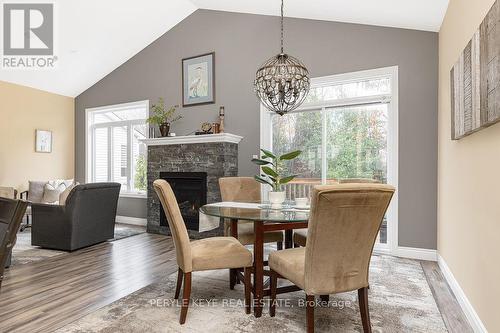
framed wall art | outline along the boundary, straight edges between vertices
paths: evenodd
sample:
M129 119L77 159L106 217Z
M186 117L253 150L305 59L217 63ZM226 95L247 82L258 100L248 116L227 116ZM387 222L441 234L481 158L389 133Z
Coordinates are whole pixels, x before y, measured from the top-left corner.
M451 113L452 131L451 136L453 140L457 140L496 123L500 121L500 1L496 0L492 7L468 44L451 70Z
M190 106L215 103L215 53L213 52L197 56L182 59L182 83L183 107Z
M51 153L52 151L52 132L47 130L41 130L37 129L35 132L35 150L36 152L47 153Z

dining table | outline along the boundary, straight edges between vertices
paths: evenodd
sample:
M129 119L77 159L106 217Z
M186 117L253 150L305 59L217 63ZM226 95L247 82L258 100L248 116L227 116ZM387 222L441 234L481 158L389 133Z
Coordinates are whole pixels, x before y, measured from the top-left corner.
M268 231L277 231L281 230L285 232L285 248L290 248L293 246L292 241L292 234L294 229L298 229L307 228L309 216L309 210L290 207L278 209L272 209L269 205L254 203L217 203L205 205L199 208L201 213L211 217L220 218L220 222L226 219L230 221L231 229L231 236L238 238L238 224L244 222L249 222L253 223L255 237L253 246L254 258L252 270L253 276L253 282L251 288L253 296L254 313L255 317L261 317L263 306L265 302L264 297L270 297L270 289L266 287L265 276L269 276L269 269L265 269L268 264L264 259L264 233ZM241 270L231 270L230 275L232 286L235 278L237 282L244 283L243 275ZM298 289L294 286L284 286L277 288L277 293L285 293Z

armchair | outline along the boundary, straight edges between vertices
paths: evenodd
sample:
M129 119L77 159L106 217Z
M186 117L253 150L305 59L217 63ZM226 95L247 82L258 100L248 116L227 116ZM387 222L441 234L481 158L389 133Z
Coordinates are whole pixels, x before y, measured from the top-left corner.
M71 251L96 244L113 238L118 198L121 184L116 183L94 183L75 186L69 194L65 205L57 205L32 203L32 245L67 251Z

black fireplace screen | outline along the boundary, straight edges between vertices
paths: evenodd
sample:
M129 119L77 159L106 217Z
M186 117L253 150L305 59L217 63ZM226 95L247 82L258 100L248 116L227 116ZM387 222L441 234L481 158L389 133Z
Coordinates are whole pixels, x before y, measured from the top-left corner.
M160 172L160 178L165 180L170 184L177 199L177 201L187 229L198 231L199 229L199 214L198 209L207 203L207 173L203 172ZM160 209L160 226L169 226L163 209Z

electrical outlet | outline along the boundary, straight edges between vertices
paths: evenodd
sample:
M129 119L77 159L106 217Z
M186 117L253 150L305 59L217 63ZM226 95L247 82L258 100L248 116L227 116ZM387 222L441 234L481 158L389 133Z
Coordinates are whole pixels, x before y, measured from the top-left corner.
M252 155L253 160L254 159L258 159L260 157L257 155Z

